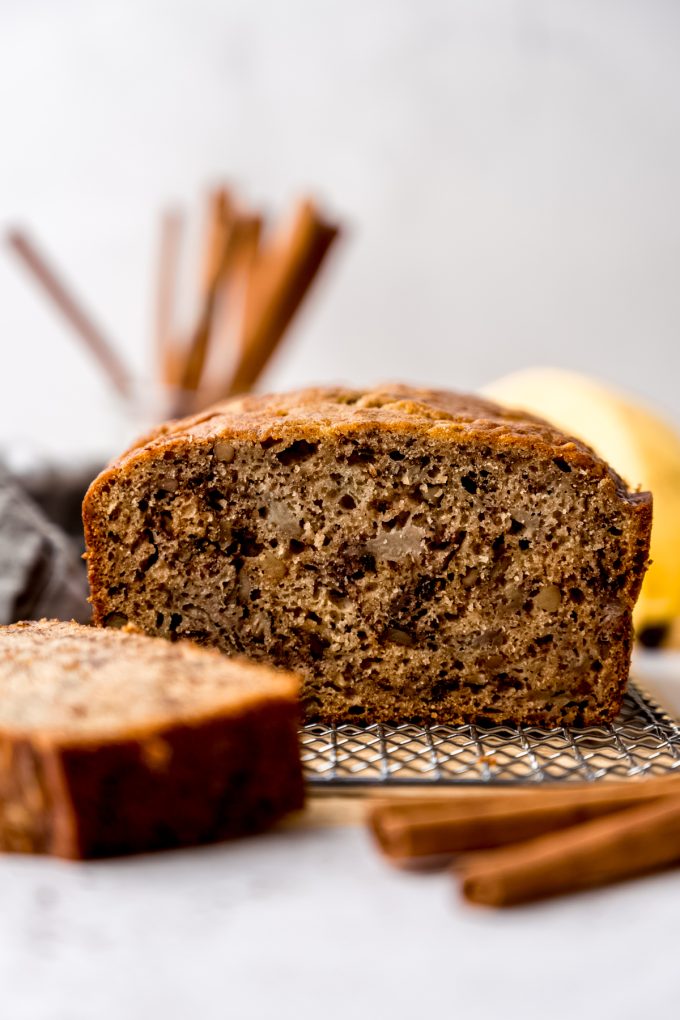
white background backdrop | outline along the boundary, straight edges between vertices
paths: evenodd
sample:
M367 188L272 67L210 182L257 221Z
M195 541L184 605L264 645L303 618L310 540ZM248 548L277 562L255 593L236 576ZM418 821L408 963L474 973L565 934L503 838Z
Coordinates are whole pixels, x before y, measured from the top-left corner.
M0 6L0 227L17 221L33 228L141 372L148 370L153 262L159 209L170 200L196 205L202 186L227 175L256 200L279 208L296 193L312 187L351 227L348 238L266 383L269 387L321 380L371 381L396 377L472 388L516 366L545 362L585 369L636 390L675 415L680 333L680 5L670 0L467 0L342 0L159 0L101 3L84 0L4 0ZM0 442L31 436L54 449L117 444L110 406L97 374L17 266L0 250Z
M601 374L680 415L676 392L680 363L680 6L673 0L346 0L330 3L319 0L0 0L0 228L19 221L34 230L141 372L148 370L152 272L158 213L167 200L195 203L203 185L227 175L258 201L278 206L311 187L350 225L351 233L266 384L397 378L472 388L517 366L545 361ZM272 836L209 850L88 866L9 858L0 861L0 1012L12 1020L117 1020L155 1015L174 1020L391 1017L622 1018L677 1014L678 873L500 916L463 907L446 875L422 879L389 871L358 829ZM123 439L97 374L18 268L0 250L0 446L23 438L51 451L112 451Z

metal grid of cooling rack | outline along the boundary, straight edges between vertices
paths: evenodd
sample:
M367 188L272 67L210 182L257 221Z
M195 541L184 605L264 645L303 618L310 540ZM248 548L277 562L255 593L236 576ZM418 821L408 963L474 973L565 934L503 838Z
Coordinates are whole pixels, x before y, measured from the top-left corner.
M301 732L302 758L308 783L315 785L395 785L509 784L579 780L591 781L648 774L661 775L680 768L680 727L644 691L630 683L621 713L612 725L581 728L564 727L556 729L435 725L424 727L407 724L397 726L344 724L331 727L319 724L306 725Z

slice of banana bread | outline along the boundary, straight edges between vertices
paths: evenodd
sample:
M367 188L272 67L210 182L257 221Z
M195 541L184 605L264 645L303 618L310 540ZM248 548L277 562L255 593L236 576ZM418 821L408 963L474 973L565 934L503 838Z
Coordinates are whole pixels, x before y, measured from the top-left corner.
M52 854L69 858L88 858L189 845L259 831L304 802L297 736L297 679L291 675L220 655L184 642L173 644L138 634L46 620L0 628L0 850Z
M192 639L302 671L306 718L330 721L487 720L547 724L606 721L619 710L629 666L632 609L646 568L651 521L651 495L629 492L620 478L588 448L539 421L476 398L396 386L369 392L325 388L228 402L198 416L164 426L116 462L92 484L83 506L95 622L112 627L132 622L149 633Z

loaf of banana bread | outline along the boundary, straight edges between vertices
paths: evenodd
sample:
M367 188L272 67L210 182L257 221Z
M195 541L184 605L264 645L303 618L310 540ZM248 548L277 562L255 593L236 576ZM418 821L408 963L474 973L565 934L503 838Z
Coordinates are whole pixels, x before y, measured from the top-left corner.
M184 637L301 671L306 718L327 721L503 721L547 725L608 720L619 710L628 672L631 641L631 613L647 563L651 521L651 495L629 492L621 479L588 448L540 421L473 397L395 386L369 391L321 389L229 401L193 418L167 424L125 454L92 484L83 507L94 622L107 626L133 625L170 639Z
M202 843L259 831L303 803L303 789L297 737L297 678L181 642L175 644L141 635L53 621L39 621L0 628L0 850L51 854L69 858L89 858Z

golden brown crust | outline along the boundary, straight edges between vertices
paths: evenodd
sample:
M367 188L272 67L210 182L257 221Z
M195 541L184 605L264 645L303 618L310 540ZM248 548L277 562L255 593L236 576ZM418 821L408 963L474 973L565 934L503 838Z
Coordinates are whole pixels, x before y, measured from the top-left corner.
M477 396L394 384L363 390L335 387L316 387L286 393L244 397L222 402L197 415L166 423L144 436L111 465L111 469L121 467L138 457L178 443L235 438L258 441L289 437L312 439L365 432L369 430L437 436L451 441L475 439L493 447L516 445L546 455L562 457L569 463L602 475L609 473L625 491L625 485L603 460L581 441L568 436L536 417L506 408ZM97 485L103 476L92 484Z
M269 702L247 712L240 718L217 717L198 726L177 723L144 740L124 739L101 746L69 746L53 749L54 769L66 797L55 800L51 823L52 838L42 852L73 859L101 857L209 843L262 831L304 804L304 788L298 748L298 712L292 703Z

